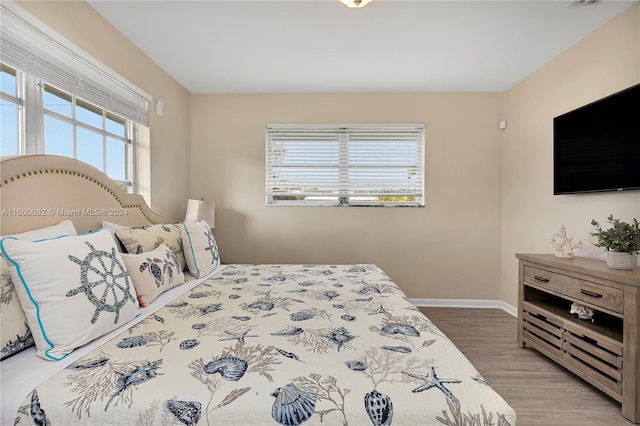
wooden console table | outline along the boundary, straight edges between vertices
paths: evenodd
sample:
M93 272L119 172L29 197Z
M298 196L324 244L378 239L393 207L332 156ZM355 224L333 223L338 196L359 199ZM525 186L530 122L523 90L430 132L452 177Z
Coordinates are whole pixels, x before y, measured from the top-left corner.
M519 261L518 342L519 347L530 346L577 375L621 403L623 416L635 423L640 423L640 318L638 311L640 304L640 267L630 271L610 269L604 261L585 258L564 259L556 257L552 254L515 254ZM593 321L579 319L570 314L570 306L575 302L594 309Z

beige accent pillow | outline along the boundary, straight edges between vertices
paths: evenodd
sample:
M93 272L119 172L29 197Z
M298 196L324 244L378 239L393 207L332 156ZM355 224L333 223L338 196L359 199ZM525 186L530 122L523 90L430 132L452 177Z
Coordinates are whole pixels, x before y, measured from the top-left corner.
M120 229L116 230L116 235L126 250L130 254L138 254L155 250L159 246L163 244L167 245L178 259L180 263L182 270L186 269L186 264L183 251L181 228L181 224L171 224L163 225L160 224L156 225L151 225Z
M208 224L203 220L193 222L184 222L182 229L182 236L186 263L191 274L198 278L204 277L218 267L220 263L219 251L212 231Z
M7 262L3 255L0 255L0 316L2 320L0 326L0 361L34 345L33 338L13 283ZM71 220L65 220L59 224L35 230L13 235L13 237L30 241L67 235L73 235L78 234Z
M137 315L139 306L127 271L113 239L108 230L102 229L93 233L33 241L20 240L10 237L3 238L0 243L3 252L10 266L11 275L35 342L38 356L48 360L59 361L75 349L125 324Z
M185 282L184 274L177 258L168 246L161 244L159 247L152 251L139 254L122 254L125 265L135 288L140 306L145 307L154 300L162 293Z

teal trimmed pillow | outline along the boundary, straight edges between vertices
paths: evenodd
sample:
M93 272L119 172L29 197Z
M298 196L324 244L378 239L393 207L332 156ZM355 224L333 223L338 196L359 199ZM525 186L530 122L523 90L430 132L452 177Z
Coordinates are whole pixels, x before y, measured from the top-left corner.
M6 259L0 254L0 315L2 319L0 327L0 360L5 359L22 351L34 345L34 340L21 304L16 292ZM58 224L40 229L12 235L17 238L27 240L32 240L56 237L63 235L73 235L78 234L71 220L66 220Z
M191 274L198 278L203 277L207 275L220 265L220 260L218 247L212 231L208 224L203 219L195 222L183 222L182 235L186 263Z
M138 312L138 302L135 295L135 291L112 236L105 228L92 233L29 241L7 236L1 240L0 247L10 266L11 275L35 342L38 356L48 360L61 360L75 349L119 327L134 318Z

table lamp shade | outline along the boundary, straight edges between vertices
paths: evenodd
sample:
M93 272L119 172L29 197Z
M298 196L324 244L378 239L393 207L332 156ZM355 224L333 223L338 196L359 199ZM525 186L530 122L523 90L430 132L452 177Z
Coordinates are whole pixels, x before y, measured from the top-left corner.
M202 200L188 199L187 210L186 209L185 220L187 222L191 222L203 219L207 222L212 229L215 227L215 203Z

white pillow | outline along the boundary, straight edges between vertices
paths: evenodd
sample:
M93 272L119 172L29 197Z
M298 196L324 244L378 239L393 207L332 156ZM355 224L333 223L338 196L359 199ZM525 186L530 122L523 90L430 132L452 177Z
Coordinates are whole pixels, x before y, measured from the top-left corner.
M40 239L53 238L66 235L76 235L77 232L73 223L71 220L65 220L57 224L46 227L17 234L12 234L11 236L21 239L33 241ZM4 238L10 236L8 235L0 238Z
M140 306L145 307L159 296L163 292L171 288L179 285L185 283L185 277L181 266L177 258L169 247L163 244L152 251L139 254L122 254L125 265L135 288Z
M27 320L15 290L7 262L4 257L0 254L0 316L2 320L0 326L0 360L4 359L34 345L33 337L27 323ZM12 235L18 239L32 240L56 237L63 235L73 235L77 233L73 223L67 219L59 224L35 230Z
M198 278L204 277L220 265L220 260L218 247L212 231L208 224L203 219L196 222L183 222L182 236L185 258L186 263L191 274Z
M122 246L116 235L116 231L120 229L126 228L126 226L106 221L102 221L102 228L107 229L111 234L113 238L116 243L117 248L120 253L124 253L123 252Z
M94 233L30 241L8 237L0 240L0 248L10 264L11 275L34 338L38 356L50 360L60 360L78 347L122 325L135 317L138 311L138 303L129 276L113 239L107 230L102 229ZM106 302L100 301L106 295Z

